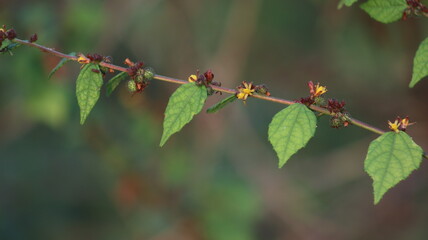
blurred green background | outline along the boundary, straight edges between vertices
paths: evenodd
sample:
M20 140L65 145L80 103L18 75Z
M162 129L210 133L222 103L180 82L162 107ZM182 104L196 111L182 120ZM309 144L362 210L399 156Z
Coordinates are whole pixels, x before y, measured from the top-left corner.
M103 94L84 126L79 125L79 110L74 94L79 65L72 62L50 79L46 77L59 59L22 46L12 55L0 55L0 239L14 240L39 239L136 239L163 240L202 239L225 240L303 239L428 239L428 165L426 161L409 178L387 193L379 205L373 206L371 179L363 170L363 163L369 143L376 135L355 127L338 130L329 128L327 119L320 119L315 137L281 169L277 168L277 159L267 139L267 127L274 114L285 106L249 98L246 105L238 101L213 116L203 112L179 133L174 135L162 149L158 147L162 131L163 110L176 85L155 81L140 95L131 96L122 84L109 99ZM337 1L306 0L300 1L266 0L195 0L27 1L0 1L0 23L15 28L20 38L27 39L34 33L38 33L38 43L66 52L97 53L110 56L120 65L127 56L134 61L142 60L160 74L185 79L197 70L212 69L217 80L230 89L244 81L267 84L274 96L290 99L297 99L308 94L307 81L321 82L329 88L328 96L346 100L348 109L353 116L386 130L388 120L407 115L417 123L407 131L424 149L428 149L428 80L423 81L412 90L407 87L411 77L412 59L419 44L428 34L428 20L419 18L387 25L377 23L356 6L337 10ZM216 95L209 98L208 107L223 97Z

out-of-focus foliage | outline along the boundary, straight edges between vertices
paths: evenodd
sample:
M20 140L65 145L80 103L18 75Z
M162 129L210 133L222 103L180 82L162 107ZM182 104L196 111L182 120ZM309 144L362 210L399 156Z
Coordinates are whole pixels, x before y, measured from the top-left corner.
M421 79L427 76L428 76L428 38L426 38L420 45L416 53L414 60L413 72L412 79L410 83L410 87L414 87Z
M0 239L280 239L421 239L428 235L426 224L428 220L427 167L425 163L407 180L391 191L376 207L372 206L371 180L363 170L363 162L369 142L378 136L353 127L339 130L329 128L327 119L319 119L316 137L311 140L311 148L304 149L282 169L277 169L277 159L269 144L266 133L269 122L282 106L249 98L246 105L236 102L214 115L200 113L177 138L173 138L161 149L157 146L161 137L163 113L169 96L178 86L155 81L140 95L131 96L123 83L109 99L103 96L83 127L79 125L79 110L74 94L80 64L69 63L50 79L46 77L60 59L20 46L12 56L1 55L0 64ZM428 33L427 20L415 18L389 25L378 24L357 7L337 9L338 1L227 0L141 1L45 1L4 1L0 3L0 22L16 28L20 38L29 38L35 31L39 36L39 42L66 52L98 53L112 56L115 64L120 64L127 57L135 61L142 60L161 74L184 79L198 69L212 69L218 81L231 89L243 81L267 84L272 95L294 100L307 95L306 82L312 80L327 85L331 94L347 101L347 108L353 116L386 129L386 120L407 114L418 123L407 130L424 149L428 149L427 82L422 80L413 90L407 88L412 67L411 61L418 46ZM214 95L207 100L208 107L224 97Z
M387 1L381 0L369 0L361 5L361 8L369 14L373 18L380 22L385 23L390 23L398 20L402 18L404 10L408 7L406 0L391 0Z
M344 5L348 7L352 6L352 5L358 1L359 0L340 0L338 5L338 9L341 9Z

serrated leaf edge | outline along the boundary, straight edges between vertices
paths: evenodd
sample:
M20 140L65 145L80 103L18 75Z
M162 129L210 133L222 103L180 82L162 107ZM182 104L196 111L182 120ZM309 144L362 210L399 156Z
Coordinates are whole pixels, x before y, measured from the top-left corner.
M289 159L300 150L305 147L310 140L314 135L315 134L317 125L316 124L317 122L315 114L304 105L299 103L295 103L295 104L291 105L288 107L283 109L277 113L276 113L268 127L268 137L269 141L271 144L279 159L278 168L282 168ZM275 119L281 112L285 111L289 108L296 104L300 104L303 108L299 109L299 112L303 110L306 117L309 121L310 122L312 122L311 117L309 117L309 113L313 114L313 118L315 125L312 132L304 144L301 146L293 153L287 158L285 160L284 156L280 155L280 154L277 149L277 146L275 146L271 138L275 135L272 135L272 131L276 134L279 131L275 130L275 131L271 130L272 125ZM276 129L280 128L283 124L279 124L278 125ZM290 139L292 135L287 135L288 139ZM294 121L293 126L297 123ZM286 120L282 120L282 123L285 121Z
M414 58L413 63L412 78L410 84L409 82L409 87L412 88L424 78L428 76L428 38L427 38L423 41L422 41L417 50ZM427 74L420 74L419 72L423 71L423 69L427 69L426 70ZM424 61L421 59L425 56L426 61L420 65L420 61ZM415 72L420 68L422 68L416 75Z
M99 77L99 79L96 79L101 81L101 83L97 92L94 103L92 106L87 107L88 101L88 96L86 96L86 101L82 102L81 103L81 98L79 95L79 86L77 85L81 84L82 79L80 79L87 71L91 71L92 73L92 69L98 70L99 72L99 65L91 63L84 65L83 69L80 72L78 77L76 81L76 94L80 111L80 124L83 125L87 118L90 113L98 100L100 95L100 91L103 81L101 76L100 73L93 72L93 74L97 74ZM87 108L87 114L86 112L83 108ZM95 68L90 68L93 67Z
M188 83L179 87L171 96L168 103L167 107L165 111L165 116L163 126L163 132L160 143L160 147L162 147L172 135L178 132L193 119L193 117L199 113L202 109L207 98L207 94L206 87L204 86L198 86L194 83ZM203 88L203 92L206 94L202 94L201 98L197 101L195 102L199 102L200 106L199 107L196 111L191 111L191 116L189 120L176 130L172 132L166 132L165 129L165 121L167 117L168 108L172 107L170 103L172 99L179 89L185 86L192 86L191 84L199 88ZM177 115L176 118L178 117Z

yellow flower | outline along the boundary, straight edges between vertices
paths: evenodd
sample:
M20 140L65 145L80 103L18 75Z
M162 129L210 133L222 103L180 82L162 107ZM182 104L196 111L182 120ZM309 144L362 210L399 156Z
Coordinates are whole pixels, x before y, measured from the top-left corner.
M82 64L86 64L90 63L90 59L83 55L84 54L79 54L78 60L77 61Z
M319 83L315 86L315 92L313 96L316 97L320 96L327 92L327 88L324 86L320 86Z
M409 125L413 125L415 123L411 123L410 124L409 119L408 117L404 118L403 118L400 123L401 124L401 128L406 129Z
M407 127L414 124L409 122L409 117L402 118L398 117L397 117L394 122L392 122L388 121L389 128L393 131L398 133L400 131L406 131Z
M401 122L397 119L393 122L388 121L389 128L393 131L397 133L401 130L399 130L401 123Z
M193 74L194 75L190 75L188 78L188 81L191 82L195 82L197 80L197 76Z
M254 91L255 93L254 85L253 87L252 83L248 83L244 81L240 87L238 87L238 91L239 91L236 95L237 98L245 101L248 97L249 96L253 95Z

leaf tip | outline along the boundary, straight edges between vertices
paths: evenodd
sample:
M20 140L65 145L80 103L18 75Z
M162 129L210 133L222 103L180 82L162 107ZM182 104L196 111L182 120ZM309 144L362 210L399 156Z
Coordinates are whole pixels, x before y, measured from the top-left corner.
M412 88L421 80L419 79L412 78L411 82L409 84L409 88Z
M163 147L169 138L171 136L167 136L165 133L165 131L162 135L159 145L159 147Z
M160 142L159 147L163 147L166 142L167 141L162 138Z
M377 205L379 203L383 196L383 194L379 195L381 194L378 194L374 193L374 203L373 201L374 205Z

